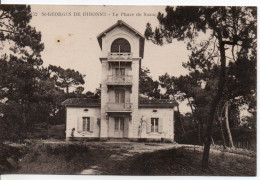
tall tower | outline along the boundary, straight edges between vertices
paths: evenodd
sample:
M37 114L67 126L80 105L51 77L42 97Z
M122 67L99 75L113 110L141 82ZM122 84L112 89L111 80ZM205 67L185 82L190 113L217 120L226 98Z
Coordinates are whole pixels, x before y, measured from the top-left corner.
M135 134L138 130L138 125L134 123L136 118L138 117L138 108L139 86L139 72L141 61L143 57L144 47L144 36L124 22L120 20L118 22L97 36L98 41L102 52L102 56L100 60L102 67L101 94L101 122L100 137L105 139L108 138L137 138Z

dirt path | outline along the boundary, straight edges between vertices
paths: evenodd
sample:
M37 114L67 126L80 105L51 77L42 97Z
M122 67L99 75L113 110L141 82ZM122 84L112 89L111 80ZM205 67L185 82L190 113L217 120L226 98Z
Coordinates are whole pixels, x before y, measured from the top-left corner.
M83 171L79 172L79 174L110 174L111 170L112 170L116 167L115 166L119 164L130 157L136 156L139 154L145 153L152 152L164 149L170 149L175 147L175 145L171 144L165 144L145 143L134 143L128 142L124 143L120 142L117 143L113 142L108 142L104 143L98 143L90 144L89 148L90 147L93 150L97 150L101 148L99 147L105 147L105 148L113 151L114 153L108 157L103 159L102 160L99 165L95 165L83 170Z

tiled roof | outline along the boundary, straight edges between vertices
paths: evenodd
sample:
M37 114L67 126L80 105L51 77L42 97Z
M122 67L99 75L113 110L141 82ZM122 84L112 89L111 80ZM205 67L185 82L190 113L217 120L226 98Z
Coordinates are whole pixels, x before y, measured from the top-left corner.
M172 108L178 105L178 104L175 100L165 99L139 99L139 107L159 107Z
M66 100L61 104L63 105L73 107L73 106L78 107L82 107L80 106L84 107L86 106L87 107L100 107L101 103L101 100L99 99L82 98L81 98L70 98Z
M100 107L101 105L101 100L99 99L81 98L70 98L66 100L61 104L63 105L71 107ZM171 108L179 104L174 100L162 99L140 99L139 102L139 107L159 107L163 108L163 107L167 108Z

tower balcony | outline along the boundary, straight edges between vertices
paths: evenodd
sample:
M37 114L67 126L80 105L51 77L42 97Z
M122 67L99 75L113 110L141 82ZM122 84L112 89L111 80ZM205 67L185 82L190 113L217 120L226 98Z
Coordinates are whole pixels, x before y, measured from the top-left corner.
M132 60L132 53L125 53L115 52L117 53L113 52L109 52L108 55L108 61L111 62L116 62L120 61L127 62L131 62Z
M118 76L114 75L108 75L106 80L106 84L109 85L132 85L132 82L133 76L129 75L122 75L120 76L116 75Z
M106 111L109 112L131 112L132 110L132 103L114 103L108 102L106 107Z

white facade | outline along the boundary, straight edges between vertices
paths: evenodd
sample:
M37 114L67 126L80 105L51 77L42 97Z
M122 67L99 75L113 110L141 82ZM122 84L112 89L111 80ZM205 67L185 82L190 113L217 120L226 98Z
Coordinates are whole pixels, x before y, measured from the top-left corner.
M99 137L100 135L100 129L98 123L98 119L100 119L100 108L92 108L74 107L67 107L66 112L66 120L67 118L66 126L66 137L71 137L72 130L73 128L75 129L74 133L74 137L94 137L92 138ZM90 126L90 130L88 132L87 130L83 131L83 118L85 117L89 117L91 122ZM88 111L85 111L83 110L88 109Z
M145 121L145 122L142 128L142 132L140 136L138 137L144 138L161 139L159 138L172 139L173 141L174 137L174 124L173 119L174 115L173 110L172 108L139 108L139 116L137 119L136 124L138 124L138 120L142 118L142 116ZM150 126L152 117L153 118L158 118L159 122L158 123L158 132L151 132L151 126ZM157 110L157 112L152 112L155 110Z
M105 31L98 36L98 40L102 51L102 57L99 58L102 66L101 98L100 102L91 102L87 99L69 99L64 102L67 111L66 134L67 139L74 137L98 138L103 139L120 138L134 140L142 139L151 140L160 140L165 139L170 141L174 141L174 112L173 108L174 104L168 101L167 103L161 100L157 100L155 105L149 101L139 103L139 73L144 47L144 37L138 32L122 21L118 21L116 24Z

